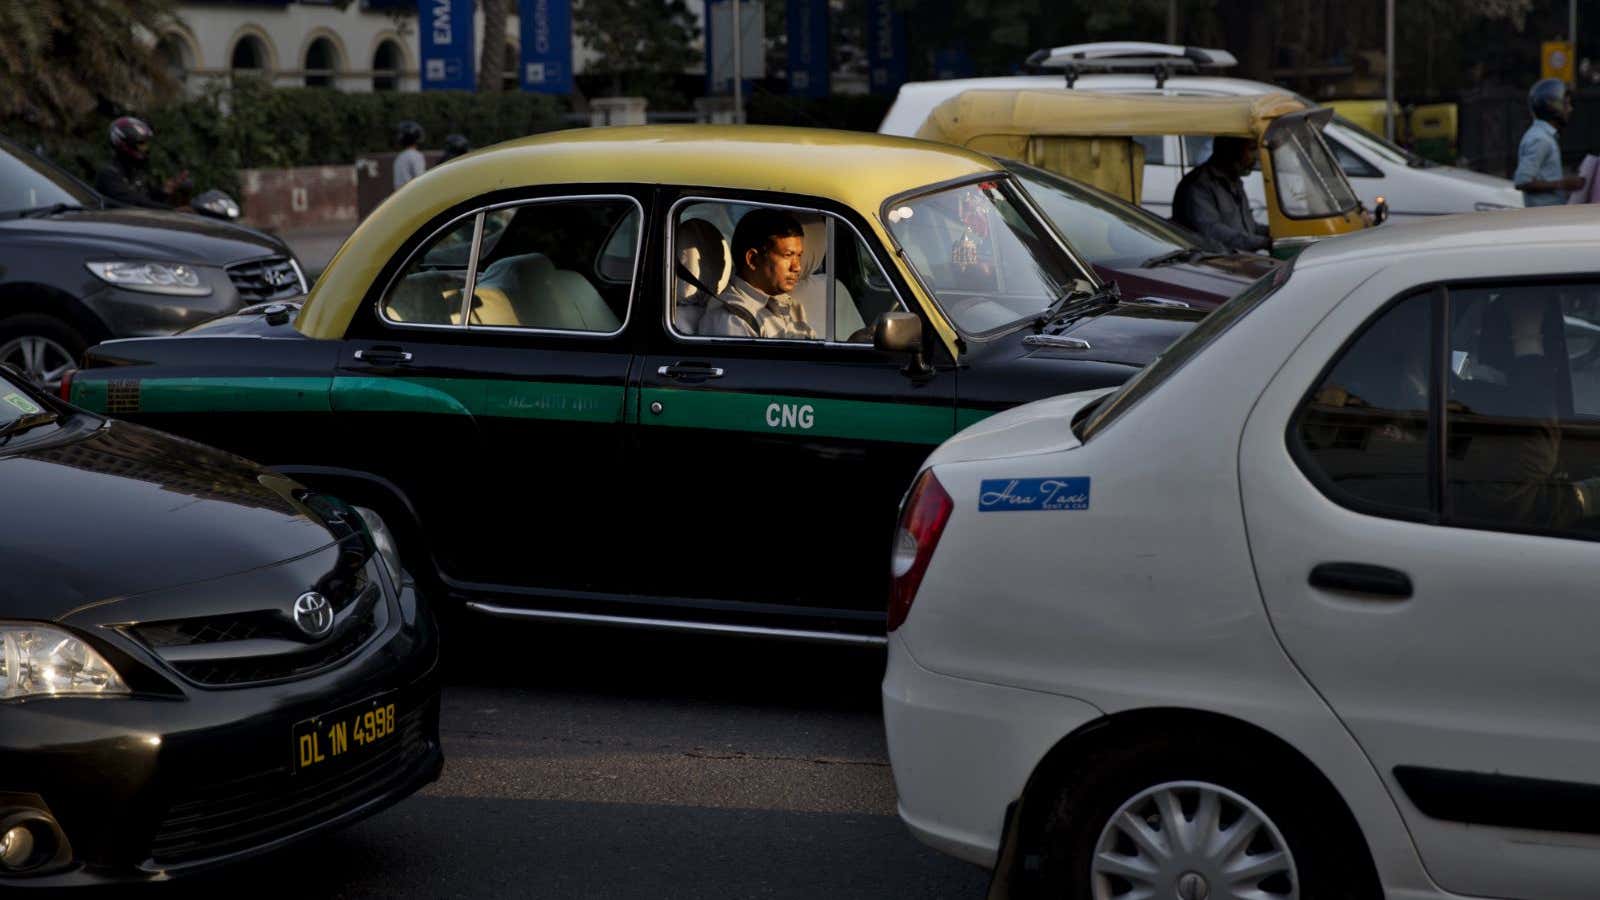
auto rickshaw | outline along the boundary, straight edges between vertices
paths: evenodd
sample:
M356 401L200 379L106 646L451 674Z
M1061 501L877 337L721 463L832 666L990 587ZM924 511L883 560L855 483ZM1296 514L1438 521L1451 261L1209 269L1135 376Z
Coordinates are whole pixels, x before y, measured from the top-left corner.
M1145 148L1139 139L1172 135L1188 137L1238 136L1257 142L1274 256L1288 259L1316 239L1360 230L1385 219L1387 211L1383 203L1368 216L1320 134L1334 110L1310 107L1288 94L1234 97L1119 95L1021 89L966 91L936 106L916 134L920 138L955 144L998 157L1015 158L1095 186L1136 204L1143 195Z

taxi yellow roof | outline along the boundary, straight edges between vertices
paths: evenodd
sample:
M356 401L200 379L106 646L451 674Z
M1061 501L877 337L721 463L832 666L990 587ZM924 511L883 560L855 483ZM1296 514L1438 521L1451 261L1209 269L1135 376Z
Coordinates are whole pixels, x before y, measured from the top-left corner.
M752 126L683 125L572 129L515 140L463 156L410 182L373 212L342 247L313 288L295 326L312 337L340 337L378 272L410 236L436 216L473 197L508 188L557 184L662 184L779 192L818 197L845 204L873 220L887 197L923 186L1000 170L994 160L953 146L859 132Z
M1307 108L1288 93L1230 97L1162 96L1090 93L1061 89L978 90L960 93L935 106L916 136L965 146L973 138L990 135L1118 136L1185 134L1259 137L1274 118Z

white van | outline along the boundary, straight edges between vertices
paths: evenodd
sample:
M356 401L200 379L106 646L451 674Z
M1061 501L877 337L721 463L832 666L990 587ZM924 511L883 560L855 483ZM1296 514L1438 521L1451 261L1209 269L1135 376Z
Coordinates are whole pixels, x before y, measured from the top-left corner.
M1062 74L1026 75L909 83L903 86L878 131L885 134L912 136L937 104L967 90L1060 88L1086 91L1194 95L1250 95L1284 91L1267 83L1202 74L1236 64L1227 51L1135 42L1109 42L1059 47L1034 54L1028 62L1036 68L1060 69ZM1379 197L1386 199L1391 217L1397 220L1453 213L1523 207L1523 198L1509 180L1432 163L1336 115L1322 134L1367 210L1375 208ZM1148 139L1141 204L1160 215L1169 217L1175 187L1185 171L1209 157L1209 139L1168 137ZM1246 190L1258 219L1265 221L1265 201L1259 174L1246 178Z

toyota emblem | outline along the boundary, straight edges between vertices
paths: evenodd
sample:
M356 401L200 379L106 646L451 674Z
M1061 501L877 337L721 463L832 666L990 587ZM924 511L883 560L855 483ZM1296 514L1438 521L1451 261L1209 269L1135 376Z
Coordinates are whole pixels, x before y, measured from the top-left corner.
M296 601L293 608L293 618L296 625L310 638L319 639L326 636L332 629L334 622L334 611L325 597L318 592L308 592L301 595Z

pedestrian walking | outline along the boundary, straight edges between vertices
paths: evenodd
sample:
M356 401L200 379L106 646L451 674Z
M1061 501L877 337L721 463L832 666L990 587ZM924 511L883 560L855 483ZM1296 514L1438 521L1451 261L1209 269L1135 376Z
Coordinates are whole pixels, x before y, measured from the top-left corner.
M411 120L405 120L398 123L395 128L395 142L401 149L394 161L393 186L396 191L411 180L421 175L426 169L426 161L419 147L425 136L425 132L419 124Z
M1517 167L1513 178L1514 186L1523 192L1526 207L1561 205L1567 202L1569 192L1584 189L1587 180L1577 175L1567 176L1563 174L1558 131L1567 124L1572 114L1572 101L1564 81L1551 78L1538 81L1529 92L1529 105L1534 121L1523 135L1519 146Z

